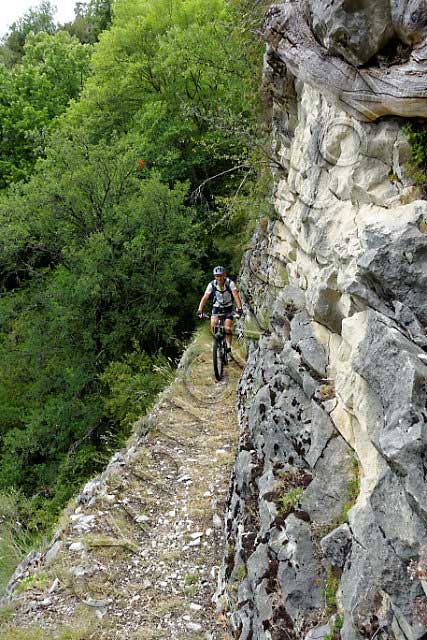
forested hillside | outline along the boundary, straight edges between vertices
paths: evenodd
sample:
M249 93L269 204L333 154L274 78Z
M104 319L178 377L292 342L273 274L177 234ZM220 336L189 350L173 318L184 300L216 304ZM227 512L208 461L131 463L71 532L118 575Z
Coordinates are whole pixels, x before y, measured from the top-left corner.
M259 18L244 0L119 0L76 5L76 22L61 27L53 25L50 4L45 2L13 27L1 46L0 149L0 448L0 486L3 513L20 524L29 535L45 531L81 482L100 468L111 452L125 441L133 420L143 413L167 381L182 344L194 326L195 308L213 262L220 260L236 271L251 223L266 200L256 179L265 163L258 119L260 44L252 28ZM3 540L10 533L3 521Z

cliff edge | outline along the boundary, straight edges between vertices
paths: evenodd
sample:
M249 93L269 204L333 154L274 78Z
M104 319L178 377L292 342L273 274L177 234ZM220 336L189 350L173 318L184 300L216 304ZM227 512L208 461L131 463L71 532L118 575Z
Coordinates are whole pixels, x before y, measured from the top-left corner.
M237 427L235 412L235 389L242 367L235 361L228 365L224 379L219 384L213 380L210 336L207 330L198 334L184 355L173 384L165 390L150 414L139 422L126 449L115 454L102 475L88 482L81 493L63 514L57 531L48 547L41 552L30 554L18 568L8 586L0 612L0 639L7 640L181 640L204 638L229 639L225 617L217 615L211 599L223 551L223 515L230 466L235 454Z

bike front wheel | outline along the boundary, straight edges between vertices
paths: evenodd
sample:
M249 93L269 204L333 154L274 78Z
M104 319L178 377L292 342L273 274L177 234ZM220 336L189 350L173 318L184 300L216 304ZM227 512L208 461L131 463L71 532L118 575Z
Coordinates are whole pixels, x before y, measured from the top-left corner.
M223 353L224 349L224 341L213 338L213 365L214 373L215 377L218 381L222 379L223 375L224 365L224 357Z

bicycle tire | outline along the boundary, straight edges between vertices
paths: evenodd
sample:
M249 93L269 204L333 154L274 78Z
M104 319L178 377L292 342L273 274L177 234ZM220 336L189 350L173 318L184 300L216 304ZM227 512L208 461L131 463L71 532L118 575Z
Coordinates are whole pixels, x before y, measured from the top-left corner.
M224 366L223 349L223 344L224 340L219 340L215 336L213 339L213 366L215 378L219 381L222 379L223 375Z

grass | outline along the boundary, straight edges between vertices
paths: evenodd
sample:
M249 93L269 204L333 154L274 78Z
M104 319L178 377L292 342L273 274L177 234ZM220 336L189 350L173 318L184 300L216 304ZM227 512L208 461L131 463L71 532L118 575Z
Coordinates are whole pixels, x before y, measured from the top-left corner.
M152 626L148 627L143 626L145 627L131 635L131 640L160 640L163 636L163 631L158 629L153 628Z
M156 616L163 616L167 614L167 613L179 611L185 607L185 604L181 598L172 598L163 600L156 602Z
M12 490L7 493L0 493L0 591L3 591L16 567L29 551L37 545L39 541L38 532L29 533L21 523L25 520L25 515L31 512L30 501L18 492Z
M16 608L15 604L11 604L4 607L0 608L0 626L11 621L14 615Z
M44 571L36 571L35 573L21 580L14 589L14 593L17 594L24 592L31 589L43 591L49 582L49 578L48 574Z
M227 588L227 592L230 598L234 600L237 598L238 591L242 582L245 578L247 574L247 570L245 565L241 563L241 565L234 569L229 581Z
M291 489L286 493L281 496L278 500L278 510L280 514L284 515L289 513L294 506L298 503L302 496L304 491L303 487L296 487Z
M347 485L346 492L346 500L342 507L341 513L336 518L329 522L318 522L312 521L311 526L312 540L317 558L322 558L323 554L320 545L321 539L330 533L339 526L347 522L349 510L354 506L358 497L360 489L359 468L358 462L356 458L352 456L349 460L349 465L351 472L351 477Z
M233 574L233 580L239 583L243 581L247 574L247 571L245 565L241 565L235 570Z
M350 462L350 468L352 476L347 486L347 499L344 505L340 516L337 524L342 524L347 521L348 517L348 512L354 505L356 501L359 494L360 488L359 467L357 459L355 457L351 457Z
M324 636L324 640L337 640L341 637L340 636L339 632L343 625L344 620L342 616L340 615L336 615L332 623L330 633L329 633Z
M327 570L326 574L324 591L325 611L326 614L329 615L336 612L337 608L336 594L339 587L340 582L338 577L334 573L331 565Z
M68 626L58 627L54 630L39 629L40 627L33 626L19 629L8 625L6 627L0 628L0 637L4 638L4 640L87 640L94 636L88 635L88 631L86 628L78 629L72 628Z
M183 553L182 549L170 549L172 550L167 550L161 553L160 555L160 559L165 562L167 563L174 562L178 560L182 557Z
M84 540L84 545L87 550L91 550L104 547L116 548L120 548L124 550L128 551L132 553L138 553L139 549L138 545L132 541L128 539L124 538L114 538L113 536L103 535L93 535L87 536Z

